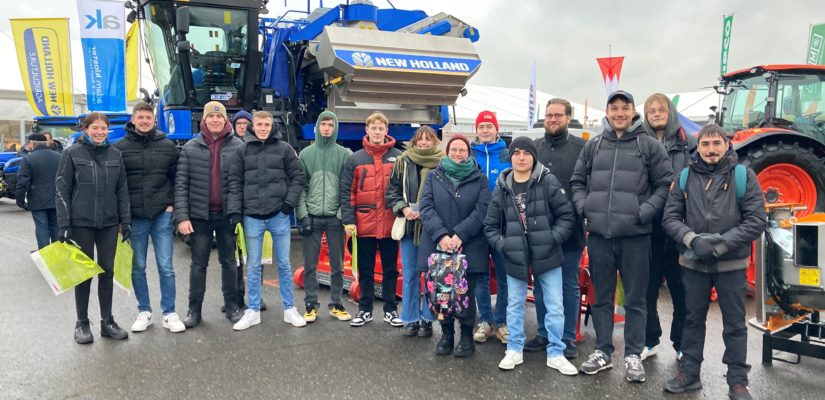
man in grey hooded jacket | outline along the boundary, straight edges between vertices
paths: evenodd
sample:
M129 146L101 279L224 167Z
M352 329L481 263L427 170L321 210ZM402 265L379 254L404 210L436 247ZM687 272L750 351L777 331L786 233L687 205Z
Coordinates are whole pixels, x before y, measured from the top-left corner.
M663 277L667 282L667 287L671 295L673 306L673 315L670 330L670 339L677 354L677 358L681 357L682 332L685 321L685 291L681 276L681 268L678 263L678 246L664 231L661 224L662 216L661 212L655 216L653 223L653 233L651 237L651 255L649 281L646 295L647 311L645 346L640 358L643 360L658 353L662 332L657 309L659 293ZM653 93L644 103L645 118L642 125L647 135L664 144L675 176L684 168L688 166L691 146L688 140L696 142L692 137L688 138L682 126L675 106L668 97L660 93Z

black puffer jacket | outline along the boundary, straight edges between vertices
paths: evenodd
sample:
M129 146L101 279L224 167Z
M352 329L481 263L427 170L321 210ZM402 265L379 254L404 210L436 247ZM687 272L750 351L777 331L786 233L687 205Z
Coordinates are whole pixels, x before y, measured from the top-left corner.
M209 220L209 194L211 163L210 148L200 134L187 142L181 150L178 161L175 185L175 219L176 223L192 219ZM221 190L224 208L226 214L228 187L229 161L237 148L243 142L233 135L227 135L223 140L220 154L221 178L222 186Z
M120 224L131 224L131 219L127 178L120 151L106 143L100 146L92 145L84 135L77 143L71 146L62 153L56 179L56 197L55 202L59 227L66 229L70 227L86 227L100 229Z
M427 175L420 200L420 209L423 231L418 251L417 271L427 271L427 258L435 251L437 243L443 236L456 234L462 241L462 253L466 255L468 264L468 273L483 273L489 270L489 249L483 233L483 222L490 199L490 192L486 177L479 169L473 172L456 185L448 178L443 168L439 166Z
M153 129L145 134L137 133L133 124L130 122L125 125L126 136L113 145L121 151L126 169L132 216L138 218L153 218L164 211L166 207L174 204L174 185L178 155L178 151L173 142L166 138L166 134Z
M746 189L741 208L736 197L734 170L738 160L735 152L730 147L725 157L715 166L708 165L695 154L692 160L686 186L687 197L676 182L670 192L667 205L664 212L663 227L670 237L680 244L680 264L686 267L704 272L723 272L748 268L747 258L751 252L750 243L757 238L765 230L767 218L761 187L754 171L748 168ZM719 257L713 262L694 261L683 256L695 236L702 233L721 234L721 240L715 244L715 250Z
M55 180L61 157L60 153L52 150L41 144L25 157L21 161L16 183L15 194L17 200L27 200L28 209L32 211L55 209Z
M572 202L573 193L570 187L570 180L577 160L586 142L583 138L566 133L556 136L551 136L545 133L545 137L534 140L537 150L537 156L538 162L546 167L558 179L568 198ZM561 245L565 251L572 250L580 250L584 248L585 244L583 224L582 218L576 213L576 222L573 226L573 230L569 238Z
M274 130L266 140L262 141L253 133L245 135L243 144L237 147L230 164L228 205L226 210L230 214L243 214L251 216L270 216L280 211L285 203L293 208L297 205L300 194L306 187L304 170L294 149L287 143L282 140L280 132Z
M539 274L561 266L564 257L561 245L567 240L571 233L576 219L573 209L558 180L546 167L537 164L529 181L527 200L526 215L528 227L525 233L514 199L512 169L507 169L498 177L484 223L484 229L488 242L505 257L507 275L528 282L530 273Z
M664 207L669 186L673 178L673 172L664 147L660 142L646 135L641 125L640 117L636 115L630 128L619 139L605 117L603 121L605 128L600 137L587 142L578 159L570 182L575 210L585 218L587 231L606 238L626 237L650 234L652 230L651 222Z

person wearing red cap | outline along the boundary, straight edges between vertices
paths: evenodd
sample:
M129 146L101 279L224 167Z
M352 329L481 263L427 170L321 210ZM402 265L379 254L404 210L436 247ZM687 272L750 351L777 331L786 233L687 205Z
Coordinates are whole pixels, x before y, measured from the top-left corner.
M498 135L499 127L497 119L493 112L485 110L479 113L475 122L476 137L471 144L472 155L482 172L487 178L490 192L492 192L499 174L511 166L507 145ZM509 331L506 325L507 293L507 284L506 279L497 279L497 292L495 314L492 308L489 275L487 279L480 279L475 291L480 315L480 320L474 335L474 340L479 343L484 342L495 333L496 337L503 343L507 343L509 336ZM502 255L492 248L490 254L494 263L496 277L505 277L505 261Z

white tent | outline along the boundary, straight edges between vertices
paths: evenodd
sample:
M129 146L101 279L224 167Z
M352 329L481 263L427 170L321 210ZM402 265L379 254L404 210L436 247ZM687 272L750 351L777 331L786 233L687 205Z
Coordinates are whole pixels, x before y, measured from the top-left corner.
M452 120L456 124L450 130L454 132L474 133L474 123L479 112L487 110L495 113L499 123L499 130L503 132L523 130L527 127L528 99L528 88L510 88L472 84L466 85L467 95L458 99L455 107L451 107ZM536 119L543 119L544 108L549 99L563 96L558 96L541 91L536 92ZM599 123L605 114L600 108L589 106L586 112L589 126L592 122ZM585 108L583 104L571 101L573 109L573 117L584 124L585 118Z

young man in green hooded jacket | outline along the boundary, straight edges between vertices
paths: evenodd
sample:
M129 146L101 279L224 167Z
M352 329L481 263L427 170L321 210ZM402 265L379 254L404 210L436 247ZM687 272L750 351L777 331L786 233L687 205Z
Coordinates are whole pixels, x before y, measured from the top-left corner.
M343 261L345 238L343 225L341 219L339 180L344 163L352 153L349 149L337 144L338 124L337 116L333 112L325 111L318 116L315 129L315 143L302 150L299 156L308 184L301 194L295 214L300 221L300 232L303 237L305 308L304 319L308 322L316 321L318 310L318 284L316 272L321 245L322 233L326 235L331 273L329 315L342 321L349 321L351 316L342 305L343 279Z

